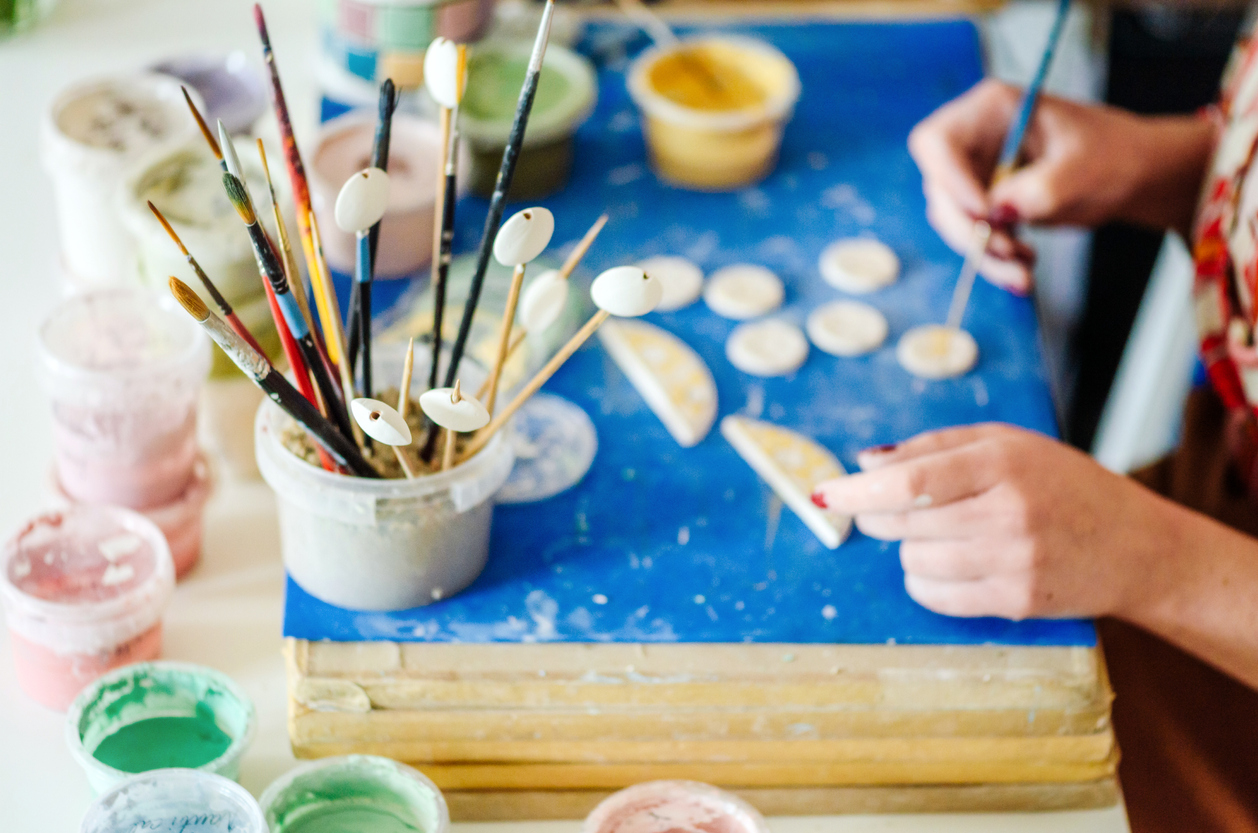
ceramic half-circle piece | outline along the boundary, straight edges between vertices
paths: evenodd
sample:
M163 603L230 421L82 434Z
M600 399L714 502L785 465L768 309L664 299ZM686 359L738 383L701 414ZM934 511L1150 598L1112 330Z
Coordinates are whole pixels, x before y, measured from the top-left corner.
M362 431L373 439L390 446L406 446L411 444L412 436L406 421L396 409L386 403L374 399L358 398L351 401L350 407L352 415Z
M388 204L389 186L388 174L383 169L371 167L357 172L346 181L338 195L334 210L335 220L339 228L348 233L356 233L366 231L383 217Z
M503 265L512 266L529 263L544 251L549 244L554 231L554 218L552 213L544 207L531 207L518 212L501 225L494 242L493 251L495 259Z
M632 318L647 314L657 307L662 297L662 287L659 281L651 277L641 268L634 266L620 266L604 271L594 281L591 287L591 297L596 306L613 315Z
M457 393L455 388L436 388L426 392L419 397L420 407L429 418L439 426L459 432L477 431L490 422L490 415L484 405L473 397Z
M547 329L559 318L567 304L570 285L558 270L549 270L535 277L525 288L521 296L517 319L527 332L539 333Z

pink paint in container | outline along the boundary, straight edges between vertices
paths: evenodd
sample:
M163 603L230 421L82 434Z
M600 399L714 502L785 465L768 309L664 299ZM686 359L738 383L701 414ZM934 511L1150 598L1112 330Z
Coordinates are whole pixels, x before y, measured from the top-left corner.
M28 695L47 707L64 711L82 688L115 667L158 658L161 648L161 618L172 596L175 570L165 538L157 527L141 515L123 508L79 506L34 517L6 544L0 559L0 596L10 634L18 682Z
M582 833L768 833L767 823L758 811L739 797L710 785L697 782L673 780L642 783L617 792L600 803L586 819L582 827Z
M52 402L55 463L58 483L73 501L119 505L142 510L167 505L179 499L193 482L198 452L196 441L196 403L211 360L208 338L170 299L144 289L111 289L74 296L62 303L41 325L38 335L41 381Z

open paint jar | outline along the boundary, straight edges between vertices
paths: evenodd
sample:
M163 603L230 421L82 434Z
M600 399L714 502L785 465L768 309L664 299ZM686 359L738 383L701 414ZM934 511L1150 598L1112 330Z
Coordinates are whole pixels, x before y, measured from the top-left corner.
M582 833L679 833L683 831L709 831L713 833L768 833L768 825L756 809L735 795L703 783L679 780L646 782L622 790L602 801L586 819L582 827Z
M114 289L74 296L59 305L39 328L38 345L41 381L52 402L55 464L59 485L73 500L89 503L106 503L138 509L154 508L179 499L193 480L198 451L196 440L196 404L210 361L209 338L169 299L147 291Z
M408 479L367 479L329 472L297 456L283 443L284 432L293 428L291 419L268 400L259 408L255 424L256 453L261 474L276 494L284 565L292 579L312 596L338 607L361 610L401 610L423 605L451 596L469 585L482 571L487 560L495 494L506 481L515 459L512 444L505 431L498 432L480 452L449 470ZM375 379L400 379L405 344L381 344L373 358ZM426 355L417 347L412 395L416 399L425 388ZM480 381L464 375L469 390Z
M727 191L753 184L768 175L775 167L785 126L800 95L800 81L794 65L779 50L762 41L734 36L711 36L646 50L630 67L627 81L629 93L644 115L644 131L653 166L662 179L682 187L711 191Z
M538 199L562 189L570 177L574 152L574 134L591 114L597 101L596 71L587 59L568 49L553 44L547 48L510 193L510 199ZM470 190L487 198L493 193L532 50L532 42L484 43L469 55L467 88L459 112L459 128L470 152Z
M40 148L43 165L53 181L63 262L73 281L85 287L124 283L133 269L133 243L116 210L117 192L130 165L157 147L180 145L194 138L197 128L187 111L178 81L165 75L141 73L86 81L61 92L46 113L41 124ZM194 89L190 93L199 106L203 103Z
M66 717L66 739L72 754L85 771L93 790L99 793L133 774L172 767L196 769L233 779L238 777L240 760L254 733L254 708L252 702L230 678L210 668L186 663L152 662L126 666L102 677L77 696Z
M413 116L398 113L394 116L388 160L389 190L386 212L381 222L375 269L376 278L396 278L411 275L431 259L439 135L437 126ZM320 131L310 163L313 208L317 215L325 255L330 266L342 272L353 273L356 254L356 236L339 228L334 220L334 207L341 188L352 175L370 165L376 120L375 113L352 112L327 122Z
M253 833L267 833L267 826L258 803L243 787L228 779L204 771L189 769L161 769L134 776L118 783L98 797L89 808L79 828L80 833Z
M328 833L332 831L377 831L384 833L447 833L450 823L446 801L434 783L413 768L382 757L358 755L324 758L297 767L268 786L259 801L271 833Z
M10 634L18 683L29 696L52 709L66 709L83 687L113 668L159 657L161 648L161 619L172 595L175 571L164 536L153 524L137 513L114 507L76 507L65 511L48 513L32 519L4 546L0 574L0 593Z

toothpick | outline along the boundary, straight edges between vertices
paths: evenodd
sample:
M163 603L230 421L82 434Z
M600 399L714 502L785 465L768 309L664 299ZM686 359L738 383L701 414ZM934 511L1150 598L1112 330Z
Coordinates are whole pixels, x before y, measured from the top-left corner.
M514 322L516 310L525 272L525 264L517 264L514 268L506 305L500 327L497 353L490 373L485 403L487 410L492 414L495 407L497 393L502 371L507 358L510 344L510 337Z
M441 469L443 472L448 470L453 466L454 462L457 440L457 433L451 428L445 428L445 446L443 452L442 466ZM461 381L455 380L454 389L451 396L452 401L456 403L462 400L461 389Z
M945 326L949 329L959 329L969 300L981 260L986 250L992 231L991 225L983 219L975 223L962 267L949 308Z
M400 465L407 479L414 479L416 474L407 459L401 446L391 446Z
M408 343L399 391L397 410L404 420L407 415L410 402L409 392L411 384L414 359L414 336Z
M559 270L560 275L567 281L575 270L590 248L609 219L609 215L605 212L594 223L574 248Z

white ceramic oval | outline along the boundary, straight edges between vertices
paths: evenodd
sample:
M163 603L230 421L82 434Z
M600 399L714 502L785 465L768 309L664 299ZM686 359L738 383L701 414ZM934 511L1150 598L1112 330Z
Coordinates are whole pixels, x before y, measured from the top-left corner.
M454 388L437 388L426 392L420 396L419 401L421 408L432 421L440 426L461 432L475 431L485 426L491 419L486 407L476 399L465 395L455 402Z
M561 315L566 305L569 293L570 285L558 270L547 270L531 281L522 293L517 318L528 333L539 333L550 327Z
M637 317L653 311L662 300L663 286L638 266L620 266L605 271L596 278L591 287L591 298L599 308L619 317Z
M352 175L341 188L335 204L334 215L338 227L347 232L354 233L365 231L381 219L387 208L389 187L388 174L380 168L367 168Z
M425 53L423 70L425 86L431 97L442 107L449 109L455 108L462 96L462 91L458 87L458 46L455 42L439 36L430 45ZM463 82L466 87L466 76Z
M496 259L504 265L513 266L530 262L543 252L549 244L554 231L554 216L548 209L541 207L531 207L518 212L503 223L494 241L493 253Z
M351 412L355 420L365 433L373 439L390 446L408 446L412 441L411 431L405 420L395 408L381 401L368 398L356 398L350 404Z
M701 268L691 260L681 257L664 255L649 258L637 264L653 277L661 282L663 293L661 302L657 308L661 313L678 310L694 302L702 293L704 274Z

